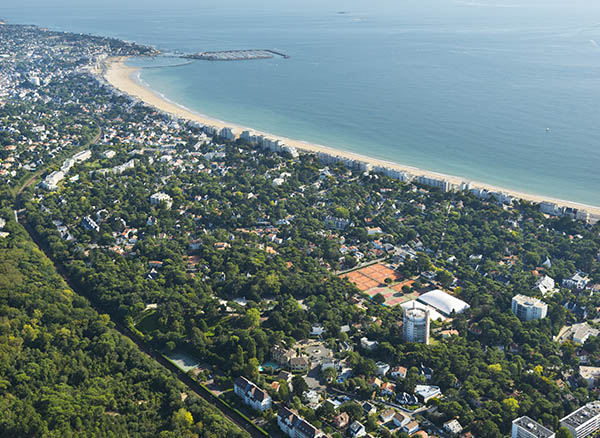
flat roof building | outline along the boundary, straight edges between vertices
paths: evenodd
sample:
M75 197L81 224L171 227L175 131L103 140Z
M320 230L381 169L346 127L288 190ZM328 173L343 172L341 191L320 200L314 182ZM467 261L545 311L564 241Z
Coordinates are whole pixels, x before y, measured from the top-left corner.
M403 337L406 342L412 342L429 344L430 318L429 311L418 307L404 308L403 327Z
M560 420L560 425L566 427L570 431L574 438L583 438L591 435L600 429L600 401L595 401L590 403L589 403Z
M537 422L526 416L523 416L512 421L512 431L511 438L555 438L555 433Z
M512 298L512 306L511 304L512 311L520 320L527 321L544 318L547 314L548 305L539 299L519 294Z

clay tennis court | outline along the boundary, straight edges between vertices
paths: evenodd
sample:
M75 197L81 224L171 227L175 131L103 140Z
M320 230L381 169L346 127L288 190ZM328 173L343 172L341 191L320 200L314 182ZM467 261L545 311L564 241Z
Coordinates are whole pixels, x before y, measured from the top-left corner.
M386 278L390 278L394 282L398 281L403 278L398 272L388 267L378 263L364 268L341 275L340 278L346 278L351 282L355 284L359 290L366 291L372 288L384 285Z

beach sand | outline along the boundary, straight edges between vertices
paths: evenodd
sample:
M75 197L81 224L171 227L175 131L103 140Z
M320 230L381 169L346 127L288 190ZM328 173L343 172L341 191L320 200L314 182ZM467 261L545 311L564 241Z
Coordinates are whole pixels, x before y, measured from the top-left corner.
M459 177L425 170L392 162L376 159L370 157L317 144L291 139L216 119L194 112L167 100L160 95L140 84L136 79L140 68L126 65L126 57L108 58L104 63L102 70L96 73L102 74L106 81L120 91L138 99L159 110L181 118L220 128L229 126L237 135L244 130L249 130L258 135L263 135L280 140L287 145L295 147L299 152L317 153L322 152L338 156L370 163L374 166L382 166L406 172L416 176L424 176L446 180L454 184L459 185L464 182L469 182L472 188L481 188L490 191L507 193L514 197L537 203L547 201L563 206L587 210L594 220L600 219L600 207L516 191L495 186Z

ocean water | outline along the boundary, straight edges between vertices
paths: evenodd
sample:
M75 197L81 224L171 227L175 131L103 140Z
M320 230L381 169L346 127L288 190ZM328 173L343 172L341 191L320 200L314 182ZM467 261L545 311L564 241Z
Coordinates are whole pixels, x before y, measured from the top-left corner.
M475 1L431 0L382 1L278 2L267 0L252 2L197 2L176 0L168 5L150 1L110 2L84 7L70 0L58 1L52 8L27 2L4 7L0 7L0 16L16 23L32 23L56 29L105 35L151 44L163 50L184 52L254 48L275 48L289 54L291 58L233 62L198 61L182 67L142 69L141 80L170 99L203 114L273 133L521 191L600 206L600 2L545 0L489 0ZM163 65L170 60L134 61L141 65Z

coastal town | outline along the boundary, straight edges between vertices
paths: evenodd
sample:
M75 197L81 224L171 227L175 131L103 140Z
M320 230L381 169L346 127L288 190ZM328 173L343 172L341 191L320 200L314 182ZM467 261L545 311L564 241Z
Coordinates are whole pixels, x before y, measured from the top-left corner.
M116 40L0 24L0 114L1 242L11 241L10 223L22 223L64 275L110 318L167 359L219 401L217 405L236 411L261 436L317 437L587 437L600 430L600 227L597 216L584 209L552 202L530 202L510 194L426 174L413 173L326 151L308 151L267 134L187 120L162 112L115 88L102 74L102 65L114 57L156 55L156 50ZM98 398L96 408L116 420L127 408ZM198 436L212 436L192 421ZM177 394L185 404L191 390Z

